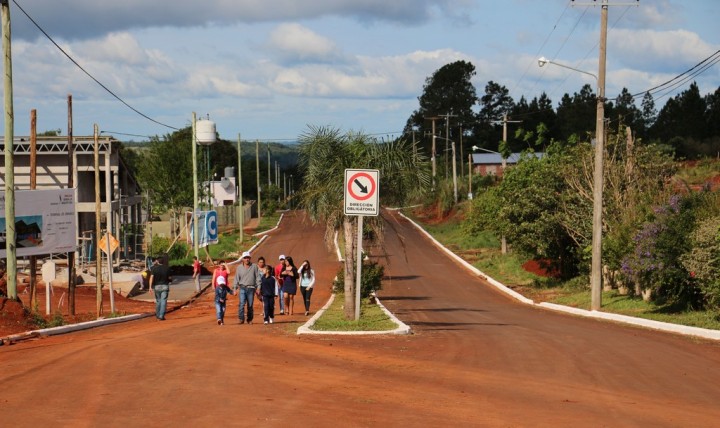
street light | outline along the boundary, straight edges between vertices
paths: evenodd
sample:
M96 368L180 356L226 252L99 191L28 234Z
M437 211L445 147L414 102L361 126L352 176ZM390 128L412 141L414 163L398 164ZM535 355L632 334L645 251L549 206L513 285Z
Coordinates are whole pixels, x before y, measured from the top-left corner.
M549 63L591 76L596 80L598 94L597 99L595 161L593 175L593 207L592 240L591 283L591 310L599 310L601 306L602 290L602 224L603 184L604 126L604 88L605 84L604 73L605 69L604 58L604 50L601 48L601 62L599 67L601 78L592 73L578 69L549 60L543 57L539 58L538 63L540 68Z

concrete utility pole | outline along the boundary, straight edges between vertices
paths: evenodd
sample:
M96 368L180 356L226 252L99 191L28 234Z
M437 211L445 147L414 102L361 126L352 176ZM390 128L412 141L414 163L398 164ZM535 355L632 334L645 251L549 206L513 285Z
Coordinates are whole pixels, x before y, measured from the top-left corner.
M445 142L445 149L444 153L445 159L445 178L448 179L449 169L448 162L449 158L448 153L448 145L450 141L449 136L449 117L457 117L457 115L453 115L448 113L444 115L439 115L439 117L444 117L446 120L445 129L446 133ZM453 163L455 163L455 159L453 154Z
M260 178L259 155L259 142L260 141L256 140L256 174L257 196L257 203L258 221L261 217L261 191Z
M602 303L602 218L604 169L603 164L604 159L605 125L604 111L605 93L608 9L608 0L602 0L601 11L599 54L597 82L596 134L594 170L593 175L593 210L592 233L591 288L591 310L600 310ZM639 6L639 0L631 3L614 3L613 6ZM597 2L589 3L577 3L573 0L572 5L591 6L597 6Z
M436 128L435 121L441 117L436 116L432 117L425 117L426 120L432 120L432 141L431 154L432 176L432 189L434 190L435 186L436 170Z
M0 0L0 6L2 14L2 39L4 74L4 106L5 110L4 121L5 130L4 137L5 177L5 214L6 234L5 239L6 243L7 287L7 297L12 300L17 300L17 262L15 216L14 173L14 118L11 45L11 29L9 0Z
M96 247L96 315L99 319L102 313L102 250L100 245L101 233L101 211L99 157L99 138L98 125L94 124L94 168L95 190L95 225Z
M268 179L268 187L272 185L271 178L272 177L271 172L271 157L270 148L270 144L268 141L267 146L267 159Z
M193 231L193 254L199 261L199 241L198 233L199 233L197 212L198 208L198 191L197 168L197 147L196 149L197 142L196 125L197 119L196 112L192 112L192 134L191 138L192 150L193 186L193 211L192 215Z
M238 195L237 199L238 203L238 219L239 235L240 243L242 244L244 238L243 235L243 227L244 223L243 214L242 191L241 168L241 134L238 132L237 152L238 162L237 179L236 177L238 188Z
M607 31L608 9L607 0L603 0L601 8L601 20L599 54L598 87L596 121L596 137L595 160L593 179L593 216L592 239L591 286L591 310L600 310L601 306L602 293L602 219L604 166L603 168L604 152L605 127L604 118L605 86Z
M522 120L508 120L507 113L504 113L502 122L503 124L503 140L506 144L508 140L507 135L507 124L510 123L522 123ZM503 174L506 168L506 159L503 155L502 158L502 164Z

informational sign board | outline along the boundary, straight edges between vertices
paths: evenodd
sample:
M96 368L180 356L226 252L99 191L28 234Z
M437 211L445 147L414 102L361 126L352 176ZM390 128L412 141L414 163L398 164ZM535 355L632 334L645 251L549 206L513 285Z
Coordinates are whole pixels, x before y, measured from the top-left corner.
M379 170L345 169L344 194L344 215L379 216Z
M76 234L75 189L51 189L49 190L30 190L14 192L16 251L17 257L76 251ZM0 192L0 258L7 258L7 236L5 208L5 192Z
M198 232L199 236L198 247L204 247L210 244L218 244L218 227L217 212L213 210L211 211L198 211ZM194 239L193 235L194 231L192 215L190 214L191 221L190 222L190 242L192 245Z

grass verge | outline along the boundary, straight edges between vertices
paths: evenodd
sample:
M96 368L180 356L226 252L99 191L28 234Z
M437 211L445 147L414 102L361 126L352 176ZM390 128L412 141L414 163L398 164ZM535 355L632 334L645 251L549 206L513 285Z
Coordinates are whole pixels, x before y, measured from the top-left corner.
M344 300L344 294L338 294L331 305L313 325L312 330L325 331L389 331L398 327L382 310L379 305L370 303L367 299L362 299L360 307L360 319L357 321L345 319L343 308Z

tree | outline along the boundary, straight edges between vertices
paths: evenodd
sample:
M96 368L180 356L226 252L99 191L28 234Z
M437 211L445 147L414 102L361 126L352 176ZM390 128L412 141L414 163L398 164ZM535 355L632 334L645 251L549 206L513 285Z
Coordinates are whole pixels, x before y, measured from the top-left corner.
M306 209L312 221L325 223L326 229L325 240L329 247L337 230L342 228L345 244L345 271L344 275L345 307L345 314L348 319L353 319L355 303L355 257L357 245L355 232L358 217L344 215L344 171L348 168L370 168L379 170L381 203L401 203L416 195L420 194L428 187L430 180L426 159L421 155L414 155L410 142L403 140L380 143L365 134L348 132L344 134L336 128L322 127L310 127L300 138L300 165L303 175L304 185L299 194L300 206ZM382 222L380 217L368 217L366 224L380 240L382 236Z
M432 122L425 118L434 117L443 114L453 114L451 128L460 123L470 127L475 121L475 114L472 109L477 102L476 90L471 81L472 77L476 74L474 64L464 61L456 61L440 68L426 79L422 95L418 98L420 106L418 110L414 111L406 123L405 133L410 134L414 126L420 129L420 135L431 135ZM445 126L445 121L436 119L436 133L440 133ZM430 138L425 138L422 145L425 149L425 153L430 153ZM473 145L469 140L466 144Z
M650 92L646 92L643 98L641 105L641 112L642 124L641 129L638 130L638 135L640 138L644 138L649 135L648 132L655 122L657 117L657 111L655 107L655 103L652 95Z
M596 95L589 84L585 84L581 89L579 93L574 93L572 97L567 94L564 95L557 109L557 122L559 125L559 139L564 140L574 140L578 138L584 139L586 135L595 135L596 123L597 100Z
M502 127L499 123L503 118L505 114L510 114L514 106L514 102L512 98L509 94L509 90L504 86L490 80L485 87L485 93L480 99L480 104L481 108L478 114L478 120L479 124L476 130L476 134L481 143L481 147L489 148L494 150L498 148L499 143L502 138Z
M140 164L143 166L138 169L138 180L142 187L148 191L151 199L153 210L157 213L170 211L174 224L178 224L177 220L184 207L193 206L193 185L191 127L187 127L168 135L152 138L148 148L140 155ZM172 232L177 232L177 225Z

